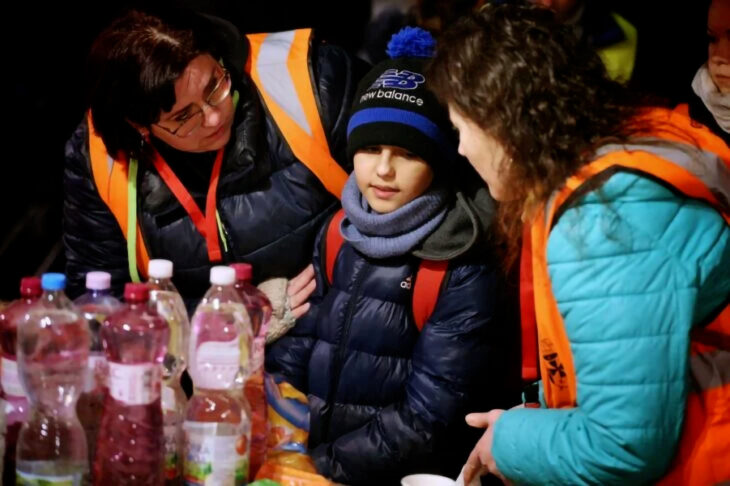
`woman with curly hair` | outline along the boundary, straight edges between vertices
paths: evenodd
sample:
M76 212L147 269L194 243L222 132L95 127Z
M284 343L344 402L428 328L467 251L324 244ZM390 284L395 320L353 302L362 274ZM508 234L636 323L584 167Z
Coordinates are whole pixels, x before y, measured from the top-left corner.
M565 484L635 484L661 480L669 484L714 484L730 478L728 435L730 431L730 305L730 150L718 137L680 113L643 104L621 86L609 80L598 56L543 10L524 5L491 5L454 25L441 37L438 51L427 76L433 90L448 105L451 119L460 134L459 152L470 160L500 204L498 220L508 266L520 256L523 333L523 376L541 376L539 406L469 415L466 422L487 429L465 464L465 479L489 472L516 483Z

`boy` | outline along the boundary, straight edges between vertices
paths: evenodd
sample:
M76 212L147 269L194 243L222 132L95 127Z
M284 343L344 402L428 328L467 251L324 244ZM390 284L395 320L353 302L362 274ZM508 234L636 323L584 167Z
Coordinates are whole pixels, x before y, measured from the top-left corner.
M432 472L456 476L479 432L468 440L464 415L472 410L483 410L486 404L508 406L516 404L519 379L519 326L497 307L510 308L500 297L500 270L487 256L490 250L484 245L485 229L492 217L494 203L485 191L459 191L452 182L458 173L466 171L466 164L458 157L447 114L425 86L424 66L433 49L433 39L424 30L407 28L392 38L389 48L392 59L376 65L360 83L348 128L348 156L354 159L354 171L343 190L343 210L319 234L314 257L317 287L311 299L312 307L288 334L272 345L267 354L267 371L279 374L308 395L310 411L310 452L320 473L342 484L390 484L410 473ZM426 274L435 267L436 283L426 284ZM431 300L414 287L434 288ZM425 306L433 308L424 313L417 309Z

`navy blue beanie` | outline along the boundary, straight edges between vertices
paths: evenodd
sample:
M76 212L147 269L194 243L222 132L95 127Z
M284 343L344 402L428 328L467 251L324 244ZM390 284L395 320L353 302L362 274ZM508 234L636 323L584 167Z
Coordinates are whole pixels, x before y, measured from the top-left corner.
M401 147L421 157L435 170L447 164L455 158L457 144L446 110L425 86L426 79L424 73L427 62L434 55L435 41L429 33L419 28L406 27L392 37L388 45L387 53L392 58L375 65L359 84L347 129L348 142L347 153L351 161L358 149L376 145L389 145Z

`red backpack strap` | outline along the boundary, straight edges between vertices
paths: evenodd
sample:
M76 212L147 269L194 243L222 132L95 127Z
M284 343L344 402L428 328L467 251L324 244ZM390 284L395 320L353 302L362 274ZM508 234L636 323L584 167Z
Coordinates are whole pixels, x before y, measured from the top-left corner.
M443 283L448 272L448 261L436 261L422 260L419 266L414 285L412 306L413 314L417 328L421 331L433 312L435 308Z
M522 355L522 378L524 383L535 382L538 378L538 361L537 328L534 299L533 280L530 225L526 224L523 232L521 257L520 262L520 304Z
M340 233L340 226L345 214L342 208L333 215L328 224L325 242L324 255L325 273L327 280L330 285L333 283L333 276L334 268L337 256L345 240Z

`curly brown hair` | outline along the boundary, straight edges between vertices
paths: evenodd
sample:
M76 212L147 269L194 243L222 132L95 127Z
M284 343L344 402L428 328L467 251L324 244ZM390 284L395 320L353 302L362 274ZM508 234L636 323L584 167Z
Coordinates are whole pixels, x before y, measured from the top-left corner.
M557 22L549 10L526 4L507 4L487 6L451 26L439 39L437 53L429 67L427 79L431 88L440 99L501 143L510 159L507 186L515 202L501 203L498 215L498 235L502 237L507 248L506 265L513 263L518 253L523 219L581 166L590 160L596 147L608 141L622 142L643 129L634 121L645 100L609 78L597 53L577 38L572 29Z

